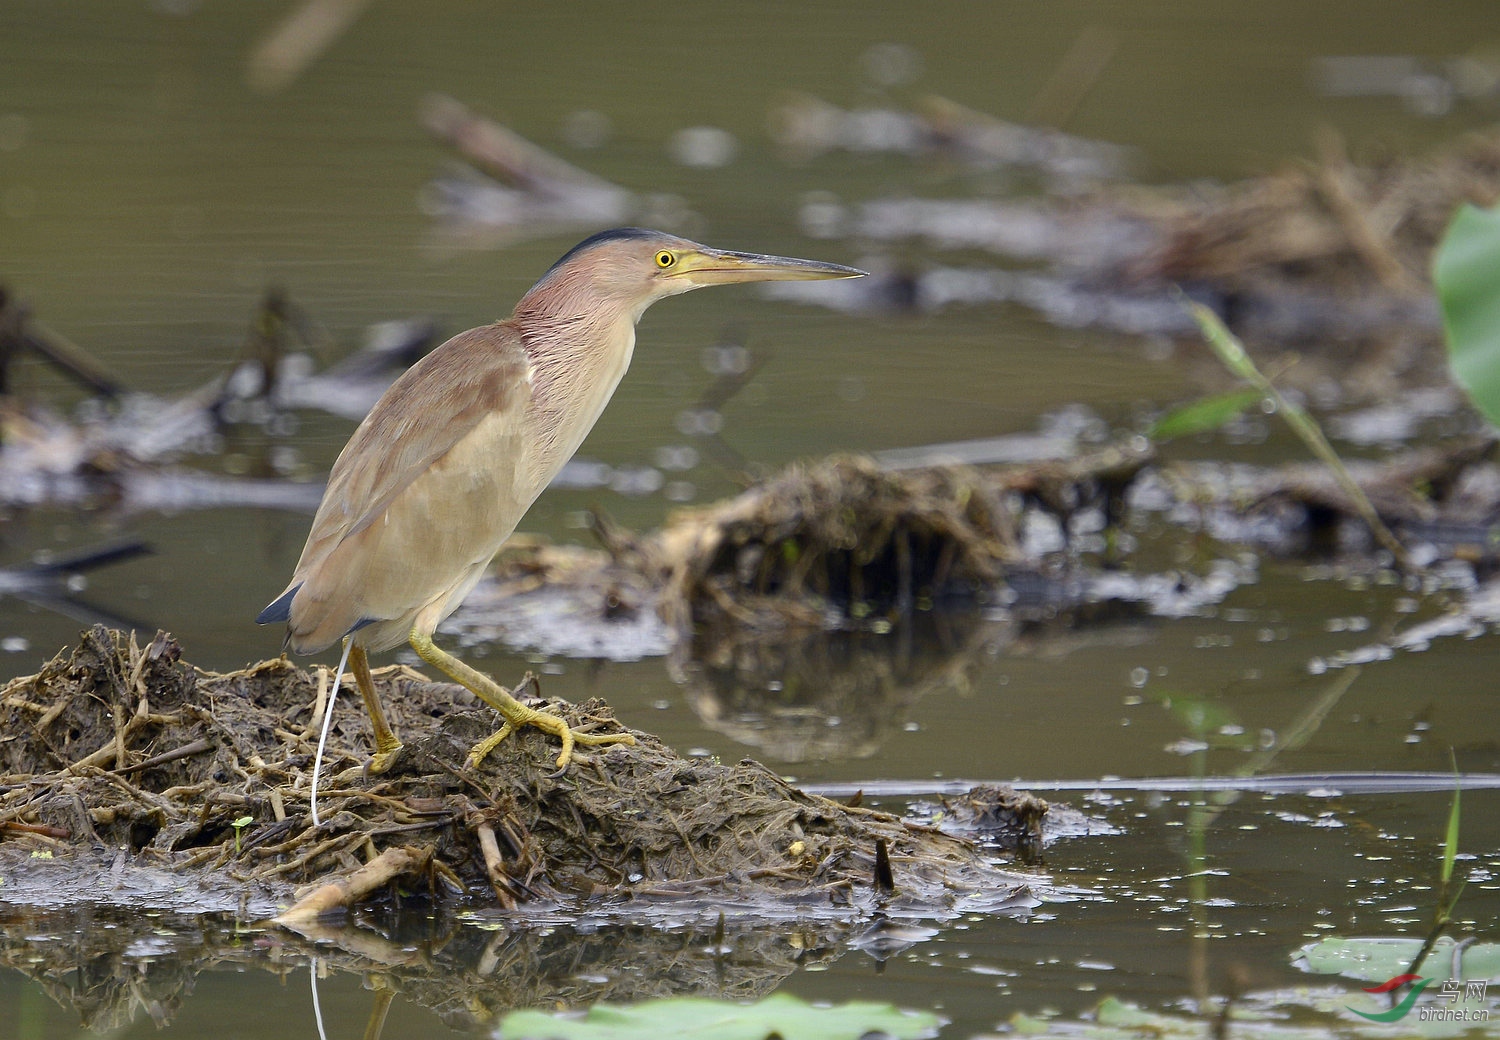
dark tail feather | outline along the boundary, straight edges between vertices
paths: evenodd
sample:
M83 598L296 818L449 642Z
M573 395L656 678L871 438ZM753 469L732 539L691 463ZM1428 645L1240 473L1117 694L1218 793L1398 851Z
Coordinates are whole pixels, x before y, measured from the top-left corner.
M262 625L277 622L285 622L289 620L292 600L303 585L299 583L289 589L260 612L255 619L256 623Z

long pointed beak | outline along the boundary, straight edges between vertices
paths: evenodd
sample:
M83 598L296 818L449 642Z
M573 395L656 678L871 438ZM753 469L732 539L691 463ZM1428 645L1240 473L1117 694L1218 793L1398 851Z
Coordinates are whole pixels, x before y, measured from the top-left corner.
M843 265L802 259L704 248L700 248L682 257L671 276L685 280L695 286L760 281L840 279L866 276L867 272Z

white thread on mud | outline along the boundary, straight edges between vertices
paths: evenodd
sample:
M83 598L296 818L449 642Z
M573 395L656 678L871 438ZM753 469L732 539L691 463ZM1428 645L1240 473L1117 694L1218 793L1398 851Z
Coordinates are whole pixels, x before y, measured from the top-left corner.
M352 639L346 637L334 680L326 706L313 766L310 799L311 813L314 826L322 826L318 808L318 785L325 745L329 733L337 697L352 644Z

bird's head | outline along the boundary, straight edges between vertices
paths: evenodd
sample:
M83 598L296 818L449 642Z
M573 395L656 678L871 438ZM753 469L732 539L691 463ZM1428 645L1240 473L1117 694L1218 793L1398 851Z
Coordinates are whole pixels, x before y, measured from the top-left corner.
M598 233L580 243L559 259L525 296L518 310L585 312L591 308L621 308L635 320L654 301L704 286L757 281L859 278L867 273L848 266L801 259L715 249L668 233L638 228L620 228Z

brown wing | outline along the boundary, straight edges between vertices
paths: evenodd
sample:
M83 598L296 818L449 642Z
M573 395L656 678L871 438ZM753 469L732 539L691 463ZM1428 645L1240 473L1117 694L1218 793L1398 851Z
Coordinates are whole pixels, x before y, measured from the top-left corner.
M461 332L399 377L359 426L337 460L288 590L302 586L290 604L289 639L298 652L312 652L330 644L365 619L372 599L381 601L385 614L396 608L415 610L421 603L391 604L392 589L371 588L371 576L389 574L392 554L411 554L412 545L397 543L383 550L392 507L402 500L403 515L416 513L435 523L448 514L452 521L432 534L462 541L457 550L486 539L472 528L483 521L481 506L513 472L520 447L512 437L495 460L495 473L473 473L473 463L446 468L444 457L496 418L524 414L529 399L528 364L518 333L507 322ZM437 593L445 578L428 567L403 564L398 600L410 600L423 585ZM461 506L450 504L455 495L470 500Z

